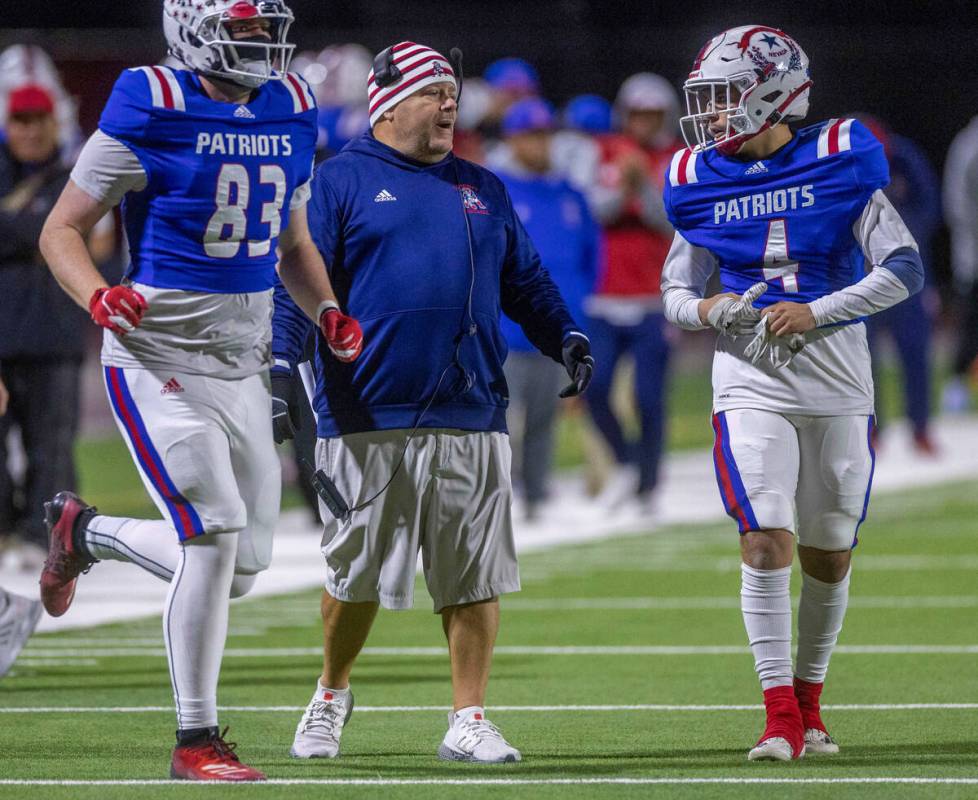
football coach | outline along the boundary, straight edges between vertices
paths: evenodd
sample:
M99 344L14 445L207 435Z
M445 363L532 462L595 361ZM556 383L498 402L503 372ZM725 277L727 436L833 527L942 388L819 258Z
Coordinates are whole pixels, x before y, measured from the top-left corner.
M454 709L438 753L442 759L482 763L519 762L521 755L485 716L484 700L499 621L498 595L520 589L511 517L511 456L505 420L508 395L503 369L507 346L498 326L501 311L520 324L534 346L567 369L571 381L561 396L583 393L594 369L588 340L577 326L518 218L502 182L490 172L451 153L459 99L460 52L451 61L428 47L403 41L379 53L367 81L371 129L318 169L313 182L309 227L327 265L339 303L362 323L362 331L332 331L329 320L341 316L323 307L316 360L317 476L324 499L326 579L322 603L325 657L322 677L295 733L293 757L336 757L342 728L354 709L349 676L379 608L411 609L418 551L422 552L424 577L449 645ZM275 371L281 375L296 364L308 326L285 292L277 292L274 326ZM356 357L346 364L329 355Z

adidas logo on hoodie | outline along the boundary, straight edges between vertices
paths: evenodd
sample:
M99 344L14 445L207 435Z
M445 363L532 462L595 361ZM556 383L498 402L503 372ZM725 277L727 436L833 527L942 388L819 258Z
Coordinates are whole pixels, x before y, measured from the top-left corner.
M398 199L386 189L383 189L375 196L374 201L375 203L395 201Z

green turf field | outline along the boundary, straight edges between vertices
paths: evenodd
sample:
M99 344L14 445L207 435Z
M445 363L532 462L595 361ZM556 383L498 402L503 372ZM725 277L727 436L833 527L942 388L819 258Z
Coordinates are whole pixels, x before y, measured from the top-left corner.
M787 781L767 790L779 797L977 797L978 793L978 500L973 482L876 497L857 552L850 611L823 700L830 729L843 748L841 755L786 764L749 764L744 757L764 724L738 609L739 574L735 534L728 525L674 527L524 557L524 591L503 600L503 621L489 699L491 717L524 753L523 763L483 768L443 763L435 757L450 696L440 627L421 589L417 611L382 614L353 676L358 710L344 734L342 758L327 762L297 762L286 756L294 726L319 674L317 592L235 602L220 691L221 705L248 708L221 712L244 757L274 778L317 782L287 786L69 786L0 785L0 798L286 797L291 798L456 798L754 797L766 788L745 780ZM35 638L0 690L0 779L151 780L166 778L174 723L158 619ZM971 783L901 784L894 779L955 779ZM450 780L517 783L460 786ZM790 783L842 779L882 783ZM57 712L68 706L90 711Z

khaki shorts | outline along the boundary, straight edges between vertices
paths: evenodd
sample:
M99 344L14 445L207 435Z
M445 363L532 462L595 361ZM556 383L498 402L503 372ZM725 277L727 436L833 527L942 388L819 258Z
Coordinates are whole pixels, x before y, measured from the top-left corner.
M349 602L377 602L389 609L412 608L418 551L422 554L424 576L436 613L445 607L485 600L520 588L511 515L511 451L507 434L430 428L415 434L389 487L376 499L341 523L321 504L321 512L325 521L322 550L327 562L326 590L335 598ZM389 481L402 454L409 431L402 429L349 435L317 441L316 464L330 476L351 508L370 500Z

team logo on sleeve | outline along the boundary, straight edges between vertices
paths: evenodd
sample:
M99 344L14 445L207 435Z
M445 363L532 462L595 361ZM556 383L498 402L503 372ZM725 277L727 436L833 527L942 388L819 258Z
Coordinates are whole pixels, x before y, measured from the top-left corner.
M488 208L479 197L475 189L471 185L461 184L458 187L462 197L462 201L466 212L477 214L489 214Z

